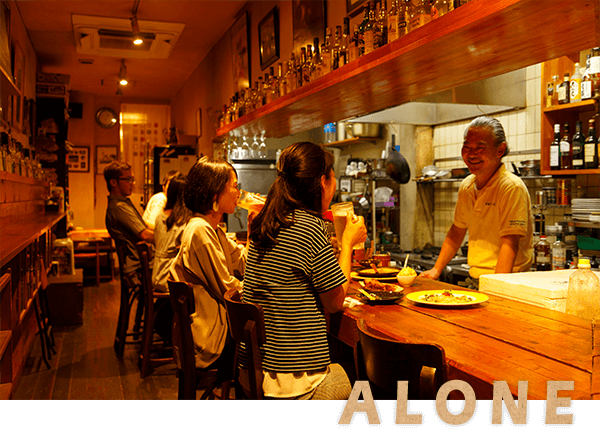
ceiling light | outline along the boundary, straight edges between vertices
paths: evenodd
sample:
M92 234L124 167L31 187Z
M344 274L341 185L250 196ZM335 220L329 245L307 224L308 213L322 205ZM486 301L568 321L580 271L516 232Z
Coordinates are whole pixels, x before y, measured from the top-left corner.
M142 39L141 35L137 18L135 14L130 18L131 21L133 37L133 42L135 45L139 45L143 43L143 39Z
M127 70L125 65L125 61L123 58L121 65L119 75L119 84L123 86L128 84L127 77L126 78L127 72Z

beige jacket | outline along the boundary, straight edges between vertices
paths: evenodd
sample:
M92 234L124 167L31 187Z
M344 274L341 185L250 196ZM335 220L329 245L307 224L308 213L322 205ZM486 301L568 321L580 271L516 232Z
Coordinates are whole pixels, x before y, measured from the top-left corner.
M237 277L243 277L246 260L246 248L229 239L221 228L213 229L202 215L196 214L185 227L180 250L169 271L172 279L176 281L184 281L193 284L195 303L195 311L193 315L192 332L195 346L196 368L206 368L219 357L227 339L228 329L226 311L223 296L228 290L235 288L241 291L243 283Z

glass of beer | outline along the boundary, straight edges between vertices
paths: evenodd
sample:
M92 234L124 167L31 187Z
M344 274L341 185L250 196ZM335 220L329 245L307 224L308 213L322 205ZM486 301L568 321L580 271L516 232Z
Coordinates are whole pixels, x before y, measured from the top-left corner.
M342 236L346 226L346 217L348 214L353 216L355 219L354 206L352 202L341 202L343 203L338 203L331 206L335 231L337 240L339 245L341 246L341 242ZM359 249L364 248L364 244L359 243L353 246L354 249Z
M258 194L253 193L242 190L240 193L240 197L238 201L237 206L250 211L260 212L265 204L266 199Z

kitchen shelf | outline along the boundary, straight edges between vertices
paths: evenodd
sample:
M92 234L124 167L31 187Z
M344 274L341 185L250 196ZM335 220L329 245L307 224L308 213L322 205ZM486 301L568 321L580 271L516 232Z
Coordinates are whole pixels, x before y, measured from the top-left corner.
M9 95L21 95L20 91L13 82L8 73L0 66L0 85L2 89L2 95L6 94Z
M541 84L542 88L541 97L541 138L540 161L540 174L545 175L559 176L572 175L581 175L600 174L600 168L588 169L550 170L550 145L554 138L554 126L557 122L561 127L561 137L563 132L563 125L567 122L570 126L570 134L575 133L575 125L577 121L582 120L582 133L587 136L588 125L587 120L598 113L598 102L594 99L577 102L546 107L546 88L552 76L557 75L562 78L565 72L573 73L575 63L580 60L579 51L586 50L599 45L597 41L581 50L572 50L574 54L566 55L547 61L542 64ZM596 124L596 130L600 127Z
M376 143L377 139L378 138L369 138L355 137L353 138L347 139L339 141L334 142L326 143L322 146L327 147L334 147L341 148L345 146L357 143L363 142L367 142Z
M216 139L224 139L231 133L248 135L265 133L267 137L279 138L318 127L328 123L368 114L451 89L478 80L498 75L577 51L600 45L600 35L597 24L600 7L599 2L582 2L575 8L571 0L547 0L542 8L537 0L480 0L470 2L394 41L316 80L289 93L217 130Z

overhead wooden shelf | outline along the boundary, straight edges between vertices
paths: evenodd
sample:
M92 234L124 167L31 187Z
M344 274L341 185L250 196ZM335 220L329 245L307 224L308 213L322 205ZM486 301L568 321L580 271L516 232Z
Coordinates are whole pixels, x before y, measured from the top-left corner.
M334 142L329 142L324 144L325 147L336 147L340 148L348 145L357 143L362 142L367 142L376 143L377 139L378 138L369 138L353 137L355 138L351 138Z
M542 4L535 0L475 0L392 42L330 73L314 82L295 90L217 130L217 139L223 139L232 132L249 135L264 133L268 137L281 137L319 127L328 123L371 113L479 80L515 70L557 57L600 45L600 32L598 20L600 13L600 2L579 2L575 8L571 0L547 0Z

